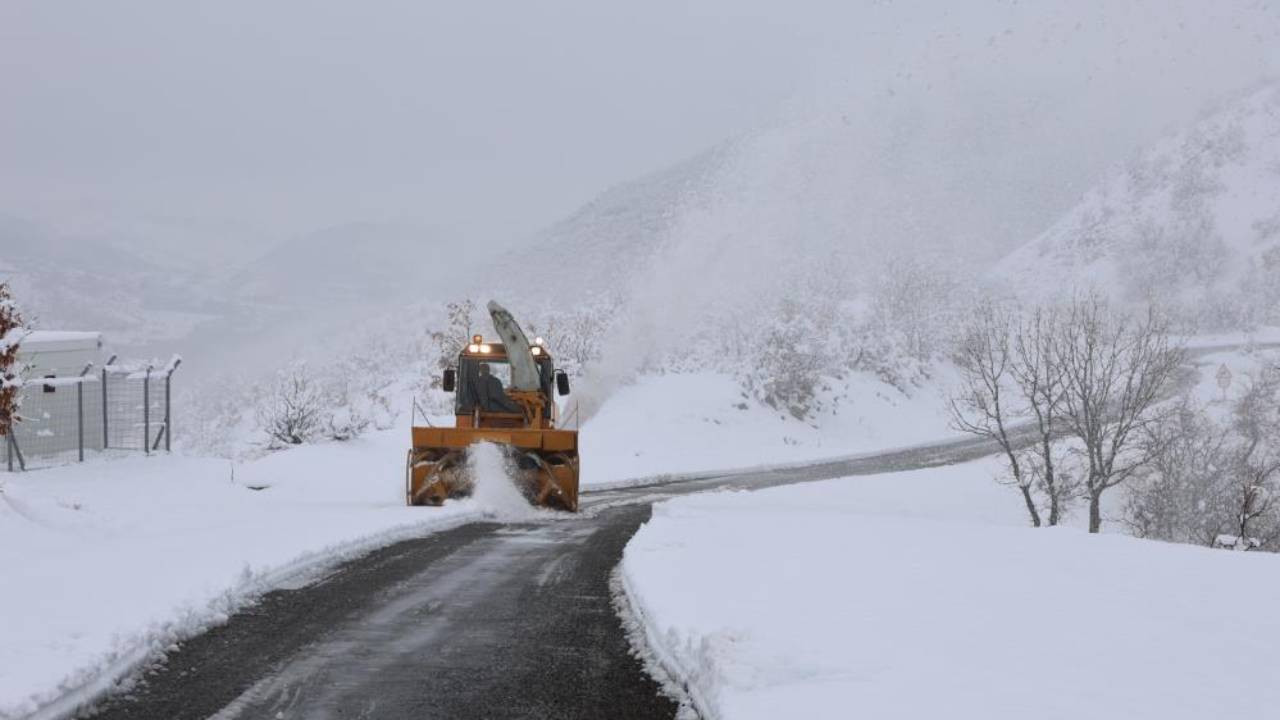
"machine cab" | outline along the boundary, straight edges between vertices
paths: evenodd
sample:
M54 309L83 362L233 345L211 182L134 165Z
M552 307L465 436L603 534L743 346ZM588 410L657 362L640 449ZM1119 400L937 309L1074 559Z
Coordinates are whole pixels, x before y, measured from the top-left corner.
M442 386L445 391L455 392L456 427L519 428L525 425L524 409L507 393L511 387L511 369L505 346L501 343L487 342L478 334L459 354L456 368L450 368L445 371ZM562 396L569 393L568 376L562 371L556 371L552 358L539 337L530 348L540 377L540 392L545 401L542 420L546 427L554 427L557 419L556 405L552 400L554 387Z

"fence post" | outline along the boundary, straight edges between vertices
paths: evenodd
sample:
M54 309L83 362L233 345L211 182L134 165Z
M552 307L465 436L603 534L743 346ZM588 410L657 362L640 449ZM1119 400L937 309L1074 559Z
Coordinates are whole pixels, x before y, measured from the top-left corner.
M25 460L22 455L21 450L15 438L12 433L12 427L10 428L10 434L6 436L9 456L9 470L12 471L12 458L16 455L19 469L25 470Z
M150 438L150 415L149 392L149 380L152 369L152 366L148 365L145 372L144 379L144 452L149 455L151 443Z
M77 419L78 441L78 458L79 462L84 462L84 419L83 392L84 378L93 367L93 363L88 363L80 374L77 386Z
M77 419L78 441L78 462L84 462L84 432L83 409L83 382L77 383Z
M107 367L113 364L117 358L117 355L112 355L105 364L102 371L102 420L103 442L103 449L105 450L109 447L108 424L108 372Z
M165 378L164 425L165 447L166 452L171 452L172 423L171 414L171 379L174 372L181 365L181 358L175 356L171 361L167 370Z

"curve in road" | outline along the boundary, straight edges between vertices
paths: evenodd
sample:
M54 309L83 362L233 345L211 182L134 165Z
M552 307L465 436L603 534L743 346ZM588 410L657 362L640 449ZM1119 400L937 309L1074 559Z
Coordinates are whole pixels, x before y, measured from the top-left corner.
M609 578L629 538L649 516L653 501L723 487L752 489L847 476L922 468L959 462L992 453L989 443L966 439L808 465L653 483L586 494L581 514L513 524L479 523L389 546L342 565L308 586L274 591L218 627L189 640L135 680L131 688L106 699L90 715L103 719L172 718L261 718L323 720L330 718L675 718L683 709L663 692L634 654L614 607Z

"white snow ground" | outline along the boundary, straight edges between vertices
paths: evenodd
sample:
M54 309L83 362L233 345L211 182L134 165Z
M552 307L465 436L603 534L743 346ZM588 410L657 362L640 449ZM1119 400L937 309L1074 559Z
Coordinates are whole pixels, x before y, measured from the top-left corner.
M991 481L999 463L987 460L949 468L838 480L755 492L724 492L663 502L626 548L620 575L631 606L646 626L647 644L667 670L683 683L708 719L819 718L1147 718L1162 720L1257 717L1258 708L1280 707L1279 617L1269 610L1280 603L1280 557L1151 542L1111 533L1092 537L1079 528L1029 529L1016 493Z
M428 510L403 506L403 465L407 432L393 430L350 442L302 447L236 467L233 480L228 461L175 456L124 457L4 477L0 506L0 718L19 717L109 671L123 668L180 638L216 622L266 589L305 580L334 562L398 539L422 534L478 517L486 508L473 500Z
M529 519L499 484L479 486L476 499L433 509L403 507L403 464L409 433L404 426L349 442L302 446L234 466L224 460L175 455L113 457L63 467L4 476L0 501L0 687L0 718L21 716L85 684L114 674L179 638L221 621L226 614L272 587L304 580L330 563L401 538L440 529L484 514L501 519ZM803 460L925 440L947 434L936 410L941 400L923 389L911 400L873 379L851 384L837 414L815 428L748 401L746 408L733 378L714 374L650 376L620 390L583 429L583 486L658 475ZM497 467L481 455L479 465Z
M230 611L272 587L304 581L331 563L398 539L436 530L483 515L507 520L524 517L499 486L481 486L478 500L451 503L437 510L402 506L403 460L409 433L404 426L355 441L298 447L235 466L234 482L228 461L179 455L108 458L54 469L0 476L0 579L0 718L22 715L89 682L109 677L175 640L219 621ZM909 398L870 378L856 379L833 390L825 406L837 408L815 428L744 399L731 377L707 373L652 376L618 390L582 430L584 487L644 477L816 459L928 441L948 436L938 388L920 388ZM973 513L1016 505L1016 496L985 477L963 499ZM1257 361L1225 353L1204 359L1204 398L1213 398L1212 371L1226 361L1241 379ZM922 500L911 493L901 497L900 509L912 509ZM958 500L944 495L938 501L945 510Z

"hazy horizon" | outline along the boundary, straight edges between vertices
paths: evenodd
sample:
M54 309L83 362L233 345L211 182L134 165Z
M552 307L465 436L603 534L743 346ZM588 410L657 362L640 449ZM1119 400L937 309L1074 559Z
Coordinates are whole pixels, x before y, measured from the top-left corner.
M1280 10L1263 5L1135 2L1097 5L989 3L963 10L918 3L846 8L843 3L663 2L607 11L583 0L526 6L300 3L268 6L237 3L178 5L153 0L124 3L16 3L0 8L0 93L8 100L0 121L0 213L32 220L66 233L195 252L214 244L256 248L334 225L370 221L433 228L452 239L506 248L574 210L606 188L667 167L737 135L794 122L833 106L847 106L869 128L896 122L909 107L951 126L948 104L959 98L1002 113L1027 137L1076 145L1061 170L1066 189L1045 203L1055 208L1081 184L1160 131L1183 124L1206 103L1230 95L1280 70Z

